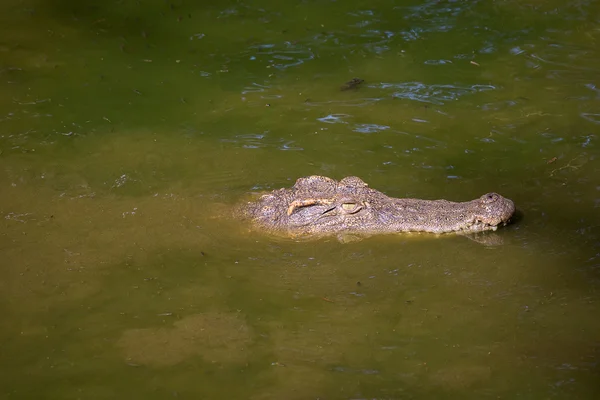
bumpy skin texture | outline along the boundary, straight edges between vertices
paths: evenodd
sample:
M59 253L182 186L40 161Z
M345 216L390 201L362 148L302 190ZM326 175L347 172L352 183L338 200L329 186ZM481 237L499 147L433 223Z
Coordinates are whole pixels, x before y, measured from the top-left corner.
M264 195L256 201L245 204L242 208L242 212L257 228L288 237L317 237L340 234L371 235L385 233L414 232L426 232L439 234L452 232L471 233L489 230L496 230L498 226L506 225L516 209L513 202L495 193L488 193L475 200L464 202L453 202L445 200L429 200L393 198L371 188L358 177L347 177L338 182L330 178L321 176L310 176L298 179L292 188L276 190Z

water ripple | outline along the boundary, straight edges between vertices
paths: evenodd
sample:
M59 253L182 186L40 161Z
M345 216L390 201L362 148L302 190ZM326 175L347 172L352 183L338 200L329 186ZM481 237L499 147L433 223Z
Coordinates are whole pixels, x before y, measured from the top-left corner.
M438 65L451 64L452 62L451 60L447 60L442 59L438 60L427 60L423 63L425 64L430 65Z
M580 113L581 117L591 122L596 124L600 124L600 113Z
M498 89L492 85L481 85L477 84L469 86L459 86L447 84L441 85L429 85L419 82L407 82L398 84L390 83L383 83L378 86L382 89L394 89L393 97L396 98L413 100L421 102L425 102L440 105L450 101L455 101L460 97L469 94Z
M319 118L316 120L323 122L332 124L337 123L347 124L347 122L343 120L351 116L347 114L331 114L324 117Z
M239 134L227 139L221 139L221 142L238 144L243 148L249 149L270 148L275 148L284 151L301 151L305 149L296 144L295 141L289 140L282 138L271 138L268 131L263 133L257 134L252 133L248 134Z
M317 107L327 105L334 105L332 104L351 107L360 107L370 105L375 103L384 99L383 97L380 98L366 98L347 100L337 100L315 101L306 101L304 104L308 106Z
M265 92L266 90L270 88L269 86L256 83L252 83L251 86L246 86L241 93L244 94L261 92Z
M374 124L357 124L353 130L356 132L363 133L374 133L385 130L390 129L390 127L389 126Z
M404 36L405 40L414 40L422 35L422 33L435 32L447 32L453 29L457 23L457 17L468 11L477 4L477 1L465 2L442 2L435 0L430 0L419 5L413 6L397 6L393 8L402 11L403 15L403 19L423 25L421 26L413 26L409 32L404 32Z
M274 44L262 44L250 46L250 50L252 53L250 59L259 61L262 59L268 63L269 67L277 68L281 70L300 65L315 58L315 56L311 50L301 45L294 43L288 41L278 45Z

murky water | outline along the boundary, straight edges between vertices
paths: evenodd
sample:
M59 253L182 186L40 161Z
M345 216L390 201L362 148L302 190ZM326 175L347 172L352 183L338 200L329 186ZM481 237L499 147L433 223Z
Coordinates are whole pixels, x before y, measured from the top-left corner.
M117 1L13 0L0 4L0 340L0 394L4 398L199 398L216 399L595 398L599 395L600 181L598 138L600 127L600 3L592 1L526 1L288 2ZM249 194L292 185L297 178L313 173L338 178L354 174L388 195L465 201L492 190L514 200L522 216L516 223L497 232L503 244L489 247L459 236L384 236L343 244L335 239L299 242L260 235L228 217L231 207ZM340 87L355 76L366 80L357 90L340 91Z

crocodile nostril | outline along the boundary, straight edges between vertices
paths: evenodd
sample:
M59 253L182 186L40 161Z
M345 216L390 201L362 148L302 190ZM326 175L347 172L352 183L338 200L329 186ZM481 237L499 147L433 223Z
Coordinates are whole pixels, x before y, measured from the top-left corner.
M499 196L495 193L491 192L493 193L488 193L484 195L481 197L481 201L487 204L492 203L498 200Z

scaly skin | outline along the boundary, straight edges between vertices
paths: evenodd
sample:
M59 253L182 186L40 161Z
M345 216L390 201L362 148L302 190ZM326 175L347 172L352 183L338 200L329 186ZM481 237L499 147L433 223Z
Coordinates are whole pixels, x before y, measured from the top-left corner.
M498 226L506 225L516 209L513 202L495 193L488 193L475 200L464 202L453 202L445 200L425 200L405 198L393 198L371 188L358 177L347 177L339 181L321 176L310 176L298 179L292 188L275 190L255 201L241 206L241 213L252 221L257 228L283 236L292 237L318 237L343 234L368 235L388 233L413 232L446 233L472 233L490 230L496 230Z

